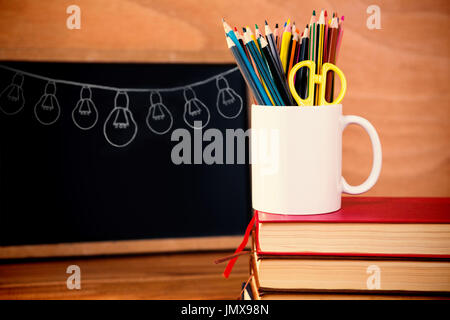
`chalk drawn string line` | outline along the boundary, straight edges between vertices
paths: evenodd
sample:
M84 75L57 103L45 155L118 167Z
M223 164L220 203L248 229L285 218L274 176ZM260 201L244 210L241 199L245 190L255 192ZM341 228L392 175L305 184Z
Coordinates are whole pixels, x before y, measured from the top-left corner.
M62 84L78 86L84 87L82 86L104 90L115 91L138 92L150 92L154 91L163 92L171 92L183 90L189 87L193 87L202 85L214 80L219 77L227 75L232 73L238 71L238 66L210 77L204 80L192 83L187 85L174 87L170 88L123 88L108 86L93 84L79 82L66 80L56 79L39 75L3 65L0 65L0 68L24 75L34 78L39 79L46 81L51 81Z

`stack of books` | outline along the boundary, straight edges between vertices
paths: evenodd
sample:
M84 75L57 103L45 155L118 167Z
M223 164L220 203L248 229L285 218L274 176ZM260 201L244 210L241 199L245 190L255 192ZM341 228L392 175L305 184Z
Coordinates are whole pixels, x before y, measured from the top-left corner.
M256 222L252 237L252 252L250 260L251 280L245 288L243 296L250 299L357 299L450 298L450 198L382 198L344 197L342 209L333 213L317 215L283 215L255 212Z

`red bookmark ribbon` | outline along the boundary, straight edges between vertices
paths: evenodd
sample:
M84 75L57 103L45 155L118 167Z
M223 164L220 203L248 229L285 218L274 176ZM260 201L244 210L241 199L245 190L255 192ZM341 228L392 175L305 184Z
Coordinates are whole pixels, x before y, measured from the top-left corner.
M255 219L256 215L253 215L253 217L247 227L245 233L244 237L241 243L234 253L234 255L238 254L244 250L244 249L248 242L250 234L252 230L255 223ZM237 256L230 260L227 265L223 274L224 278L228 278L239 256L240 255L237 255Z

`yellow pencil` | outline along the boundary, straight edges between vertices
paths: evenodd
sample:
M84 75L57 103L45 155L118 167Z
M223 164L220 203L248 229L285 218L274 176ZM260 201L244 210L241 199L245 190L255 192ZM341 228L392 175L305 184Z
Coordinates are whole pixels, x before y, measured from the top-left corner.
M288 21L285 29L282 36L282 40L280 53L280 57L283 68L285 73L287 74L288 61L288 51L290 43L292 37L290 19Z
M324 39L324 31L325 23L324 12L323 9L320 15L318 23L319 27L319 38L318 61L318 66L319 70L321 70L323 59Z

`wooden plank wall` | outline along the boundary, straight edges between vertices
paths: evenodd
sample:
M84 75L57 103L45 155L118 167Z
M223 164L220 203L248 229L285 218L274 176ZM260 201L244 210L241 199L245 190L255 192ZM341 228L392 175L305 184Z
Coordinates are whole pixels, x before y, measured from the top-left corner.
M383 169L379 183L366 195L391 196L450 196L450 128L449 53L450 1L399 0L395 1L351 0L328 1L240 0L79 0L75 1L53 0L9 0L0 2L0 60L68 61L172 62L221 63L234 61L227 50L220 21L223 16L234 26L257 23L263 25L265 18L271 23L282 22L290 17L300 25L306 24L313 9L326 8L345 16L345 33L338 64L347 76L348 90L344 102L344 113L364 116L372 122L379 132L383 148ZM363 181L368 174L371 164L371 151L368 138L360 128L349 127L344 134L343 173L349 183L357 184ZM81 30L66 29L66 7L76 3L81 9ZM370 30L366 27L367 7L376 3L381 9L381 30Z

